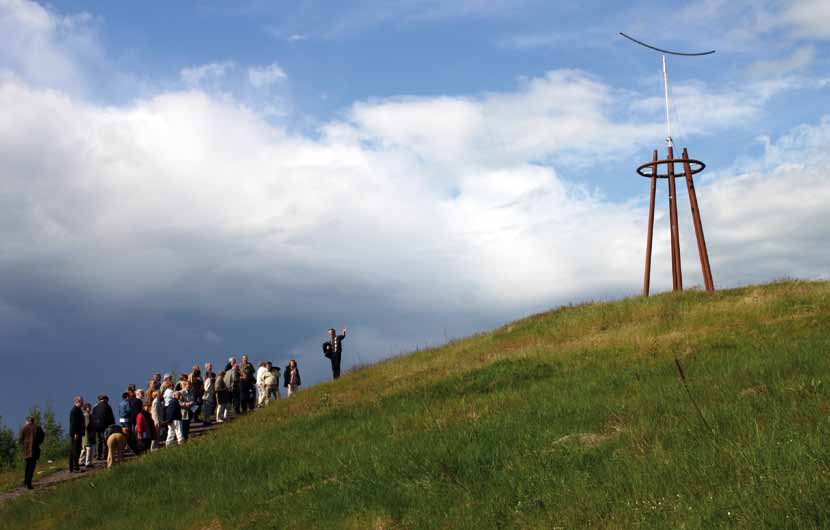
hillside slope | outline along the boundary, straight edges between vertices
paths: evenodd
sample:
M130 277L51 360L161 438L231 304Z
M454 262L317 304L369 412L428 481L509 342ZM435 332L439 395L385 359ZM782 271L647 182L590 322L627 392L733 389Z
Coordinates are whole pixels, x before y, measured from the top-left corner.
M12 501L0 508L2 528L307 529L366 529L611 528L830 528L830 422L830 283L785 282L715 293L690 292L564 308L518 321L490 333L387 361L314 388L240 420L208 439L156 453L107 473ZM698 413L678 374L674 356L679 359Z

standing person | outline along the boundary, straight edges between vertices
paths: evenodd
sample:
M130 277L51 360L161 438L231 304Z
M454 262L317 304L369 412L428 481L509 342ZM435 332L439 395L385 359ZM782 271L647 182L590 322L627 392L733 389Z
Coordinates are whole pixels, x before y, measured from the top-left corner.
M22 450L22 456L25 462L24 481L24 486L28 489L33 489L32 482L37 462L40 457L40 447L45 438L45 434L42 428L36 424L34 417L30 416L21 430L19 436L19 443Z
M228 372L233 366L237 364L237 361L235 357L232 356L228 358L228 361L223 371Z
M155 450L159 447L165 433L162 430L162 426L164 422L164 410L163 401L160 392L157 390L152 393L150 401L151 409L151 418L152 418L156 433L156 437L151 444L151 449Z
M164 396L165 408L165 422L167 426L166 448L170 446L174 440L180 445L184 442L181 420L182 416L181 411L181 407L179 402L180 394L171 389L167 389Z
M159 384L155 379L154 377L147 381L149 382L148 383L147 388L144 394L146 397L148 401L153 391L158 390L158 384Z
M345 340L347 333L347 329L344 327L341 335L336 335L335 328L329 328L328 333L330 339L329 342L331 345L327 353L331 355L330 360L331 362L333 379L337 380L340 376L342 352L342 341Z
M216 419L217 423L222 423L228 419L228 408L231 401L230 392L226 383L226 372L222 371L219 374L216 379L215 390L218 405L216 413Z
M173 384L173 377L170 373L165 373L162 382L160 386L159 390L164 396L164 392L169 388L172 389L174 385Z
M297 392L301 383L300 375L296 361L292 359L289 363L287 370L286 377L287 396L290 397Z
M133 408L133 404L136 400L135 395L129 391L122 393L122 400L119 404L118 409L118 424L123 430L127 444L137 456L140 452L134 434L134 420L137 416Z
M194 411L196 407L195 399L190 388L190 382L186 380L182 385L182 389L179 393L179 401L181 408L181 426L182 436L185 441L189 438L190 424L194 417Z
M216 404L216 375L213 371L213 366L211 362L207 362L205 365L203 401L203 415L202 417L204 426L210 425L213 420Z
M257 407L262 407L268 404L268 392L267 385L265 381L265 376L268 371L265 362L261 362L256 372L256 388L258 396L257 397Z
M248 411L249 397L250 389L254 382L248 379L248 373L243 368L243 364L238 365L239 380L238 389L240 409L240 414L244 414Z
M243 413L255 409L255 398L251 399L255 392L255 370L253 366L248 360L247 354L241 357L242 362L239 366L240 374L240 381L239 385L241 409Z
M270 373L270 378L265 378L269 383L268 392L269 400L275 400L280 399L280 394L279 390L280 382L280 368L274 366L270 361L267 363L267 367Z
M83 398L77 395L74 399L74 405L70 412L69 421L69 436L71 445L69 455L69 473L81 472L79 464L78 464L80 456L82 441L86 428L82 409L83 403Z
M239 367L234 358L232 366L226 371L226 383L228 388L231 393L231 397L233 408L236 414L237 415L241 414L240 389L240 372Z
M134 433L135 429L136 420L139 413L142 409L143 405L142 399L138 397L135 384L130 384L127 390L129 395L129 399L131 410L130 430Z
M146 402L137 417L136 430L136 435L141 446L142 452L149 451L156 436L156 431L151 412L152 408L150 402Z
M194 409L192 419L198 421L201 411L203 403L204 387L204 380L201 374L201 371L198 365L194 365L192 371L188 377L190 393L192 393L195 406Z
M124 392L122 395L122 399L118 406L118 424L123 428L130 428L130 425L132 417L132 406L129 397L130 397L128 392Z
M113 411L109 403L108 395L99 395L95 406L92 410L92 421L94 429L96 433L96 446L97 444L96 459L101 460L106 459L107 448L104 433L107 427L115 423L115 419Z
M87 469L91 467L92 453L92 448L95 437L95 433L91 419L91 404L87 402L82 406L85 427L82 439L82 447L79 459L79 465L81 465Z

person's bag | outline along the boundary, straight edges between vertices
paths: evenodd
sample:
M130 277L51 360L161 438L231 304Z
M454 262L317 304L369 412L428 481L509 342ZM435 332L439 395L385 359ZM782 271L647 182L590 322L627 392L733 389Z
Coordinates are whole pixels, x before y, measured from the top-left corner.
M322 345L323 352L325 357L331 359L333 354L333 351L332 346L330 342L324 342Z

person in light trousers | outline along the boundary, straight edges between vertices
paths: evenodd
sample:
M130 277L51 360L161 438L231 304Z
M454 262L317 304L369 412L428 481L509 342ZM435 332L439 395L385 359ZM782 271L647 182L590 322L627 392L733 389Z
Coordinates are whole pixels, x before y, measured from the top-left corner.
M229 419L229 406L231 402L231 393L226 383L226 372L222 371L217 375L215 383L215 390L217 402L218 404L216 412L216 421L219 423L223 423Z
M184 434L182 428L182 419L181 406L179 401L181 397L180 392L175 392L171 389L167 389L164 396L165 404L165 422L168 428L166 442L168 448L175 440L180 446L184 441Z

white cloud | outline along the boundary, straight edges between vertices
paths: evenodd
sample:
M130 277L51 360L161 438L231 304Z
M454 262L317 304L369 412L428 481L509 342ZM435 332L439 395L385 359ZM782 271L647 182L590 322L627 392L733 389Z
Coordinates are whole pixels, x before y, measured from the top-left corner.
M518 91L472 98L431 98L387 100L357 104L343 121L328 123L317 140L286 133L234 101L197 92L169 93L122 108L98 107L9 80L0 85L0 152L8 193L2 197L2 224L10 229L0 248L4 270L41 271L45 262L63 285L109 300L147 303L226 316L291 315L314 312L320 303L349 306L355 293L388 311L459 314L470 311L499 314L610 292L636 292L640 281L645 214L642 203L612 203L563 181L553 167L536 164L541 157L555 161L574 152L598 157L631 150L646 138L660 137L660 124L635 125L610 118L627 99L582 72L559 71L525 83ZM825 263L811 246L830 226L824 211L830 180L822 177L820 151L830 125L827 121L769 144L765 167L732 180L726 175L698 189L718 280L729 283L787 274L812 274ZM658 234L654 285L667 286L665 234ZM783 192L807 180L810 195L787 198ZM780 219L814 219L810 230L781 223ZM782 153L797 153L798 167ZM687 239L685 259L695 264Z
M256 88L261 88L268 87L279 81L286 79L286 75L283 69L275 63L267 66L254 67L248 68L248 78L250 83Z
M180 77L183 82L188 85L194 86L208 80L216 80L225 77L229 72L235 68L235 63L231 61L224 61L222 62L213 62L205 65L193 66L185 68L180 71Z
M815 55L815 48L811 46L806 46L795 49L790 56L775 60L769 60L757 61L749 67L750 74L755 77L773 78L804 70L814 61Z
M570 71L526 86L519 94L490 95L482 101L442 99L357 105L347 121L328 124L320 141L288 135L242 107L198 92L165 94L127 108L99 108L13 82L2 84L0 106L16 110L0 117L0 140L9 188L28 198L24 207L5 204L5 225L18 227L2 244L7 266L28 266L48 258L66 284L112 299L155 299L219 312L246 313L297 311L289 293L299 290L314 299L335 284L379 296L400 308L429 309L440 291L446 312L484 304L508 307L566 292L575 296L581 287L578 274L611 248L621 256L617 235L599 230L603 224L636 233L638 221L617 205L594 211L601 201L561 183L553 169L537 166L521 157L579 148L579 141L555 130L556 118L573 135L592 133L596 124L580 130L565 105L577 106L579 83L597 83ZM552 141L542 140L528 122L524 141L503 146L510 131L493 135L492 124L512 106L526 109L525 121L536 109L548 112L548 120L538 123L551 133ZM569 259L554 259L559 280L540 288L527 278L546 272L551 251L569 255ZM446 117L442 135L423 118L425 112ZM567 250L585 239L588 228L599 245ZM564 99L551 108L539 100L552 96ZM595 211L578 227L569 220ZM599 94L590 96L580 109L588 111ZM478 151L483 145L498 152L486 156ZM578 85L573 91L564 86L569 78ZM237 285L231 289L213 289L217 285Z
M704 220L718 250L715 263L728 284L762 281L777 277L830 278L830 251L825 243L830 237L830 194L830 159L825 148L830 142L830 116L825 116L817 123L798 127L776 141L765 139L766 147L763 157L754 164L720 173L717 180L704 188L701 201Z
M684 23L686 33L697 39L724 50L750 52L756 51L760 48L767 50L783 46L788 48L801 39L825 40L830 38L830 3L824 0L699 0L689 4L672 15L670 9L654 12L655 20L667 16L672 17L669 22ZM667 29L658 30L670 35L675 24L667 24Z
M286 20L282 25L267 24L264 30L277 39L292 42L310 37L334 38L359 32L381 25L414 25L437 21L465 18L495 18L518 17L528 12L533 4L540 4L539 0L456 0L449 2L441 0L401 0L394 2L378 0L369 0L358 3L329 3L323 11L301 8L290 12L290 16L286 16L284 7L280 6L280 18Z
M795 25L797 34L803 37L822 39L826 39L830 38L830 4L825 0L798 0L793 2L785 9L784 14L787 21Z
M513 164L554 159L558 162L577 164L586 157L607 157L630 151L635 146L649 138L659 137L658 124L615 120L611 116L626 97L584 72L576 70L556 70L548 73L545 77L523 81L517 92L487 94L477 98L451 97L393 99L355 104L350 117L367 141L378 142L383 146L409 152L443 168L447 167Z
M78 93L84 92L87 88L84 73L85 66L100 60L101 52L97 44L92 27L92 17L83 13L67 16L61 16L38 4L27 0L0 0L0 34L3 42L0 46L0 74L13 75L32 83Z

